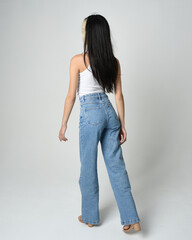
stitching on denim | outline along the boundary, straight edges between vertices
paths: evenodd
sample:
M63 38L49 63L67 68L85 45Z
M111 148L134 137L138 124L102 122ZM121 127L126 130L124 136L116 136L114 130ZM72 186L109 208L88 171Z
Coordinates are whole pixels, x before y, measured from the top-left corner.
M82 102L84 100L85 101L91 99L98 99L99 101L99 97L97 96L91 96L87 97L83 95L82 98L81 100L80 98L80 102ZM109 98L105 96L101 96L101 102L103 98L104 99Z
M117 113L114 108L111 102L109 102L108 104L107 102L107 107L111 107L114 112L115 118L117 121L121 121L120 120Z
M98 109L102 107L100 106L87 107L85 105L85 111L89 109Z
M81 219L85 222L92 224L98 224L100 220L94 221L86 219L88 218L81 217Z
M103 120L100 121L96 123L92 123L90 122L87 114L86 113L86 108L84 108L84 112L85 118L86 123L92 126L94 126L99 125L99 124L104 122L104 119L103 117ZM102 107L98 108L101 109L101 108Z
M83 106L81 105L86 106L88 104L99 104L101 102L87 102L83 104L80 105Z
M140 222L140 219L138 218L134 219L126 220L121 220L121 224L124 225L134 223Z

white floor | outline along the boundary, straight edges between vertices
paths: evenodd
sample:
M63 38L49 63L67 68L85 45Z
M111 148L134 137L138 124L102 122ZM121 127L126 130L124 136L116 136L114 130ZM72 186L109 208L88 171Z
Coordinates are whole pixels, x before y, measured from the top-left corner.
M92 239L92 240L104 237L112 240L123 239L127 239L130 234L133 239L163 240L178 239L192 239L191 226L191 218L192 214L191 203L191 192L187 191L187 188L169 188L169 185L163 189L153 182L147 186L137 186L132 183L134 187L132 192L135 199L141 222L142 231L135 233L124 233L120 224L120 218L119 214L113 193L108 182L104 183L100 183L100 213L101 221L100 225L90 228L85 224L79 222L77 218L80 213L80 190L76 183L64 186L56 186L48 188L42 186L26 187L21 188L11 187L7 187L1 188L0 209L0 239L5 240L40 240L81 239L85 240Z

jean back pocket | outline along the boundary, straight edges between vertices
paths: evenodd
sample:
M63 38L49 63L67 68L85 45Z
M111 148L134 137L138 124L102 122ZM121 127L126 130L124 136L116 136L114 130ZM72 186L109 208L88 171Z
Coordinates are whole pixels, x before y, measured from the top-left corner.
M102 105L91 103L93 104L87 104L84 108L84 112L86 120L87 123L91 125L97 125L104 122L105 120L105 114L104 107L100 106Z

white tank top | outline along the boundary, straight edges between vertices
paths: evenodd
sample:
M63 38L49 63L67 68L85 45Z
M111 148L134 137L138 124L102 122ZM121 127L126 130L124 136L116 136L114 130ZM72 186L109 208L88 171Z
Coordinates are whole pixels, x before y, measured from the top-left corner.
M93 93L104 92L102 87L101 86L94 77L92 73L92 71L90 65L84 70L85 71L79 73L78 85L77 90L77 95L78 95L80 99L80 97L86 94Z

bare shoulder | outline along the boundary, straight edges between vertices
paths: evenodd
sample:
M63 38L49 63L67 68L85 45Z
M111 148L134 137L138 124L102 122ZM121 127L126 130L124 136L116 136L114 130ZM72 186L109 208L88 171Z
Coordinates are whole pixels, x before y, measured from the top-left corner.
M74 55L71 59L71 64L75 65L78 70L79 73L85 70L90 63L89 62L88 56L89 55L85 54L85 63L84 60L84 53L82 53ZM86 61L87 67L85 64Z
M115 57L116 60L119 64L119 61L117 57Z
M70 68L74 69L77 73L78 71L79 73L81 64L82 58L82 54L77 54L73 56L72 55L70 62Z
M114 56L115 59L117 63L118 73L120 72L120 63L118 58Z
M71 57L71 63L76 64L79 62L80 62L81 58L82 58L82 54L77 54Z
M120 64L119 59L115 57L116 60L118 65L118 68L120 68Z

